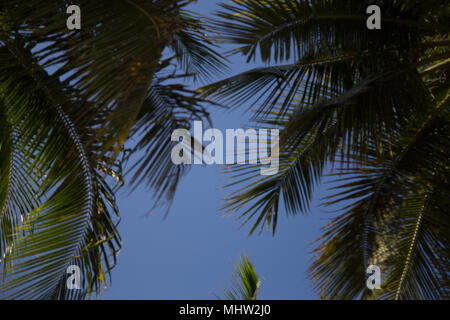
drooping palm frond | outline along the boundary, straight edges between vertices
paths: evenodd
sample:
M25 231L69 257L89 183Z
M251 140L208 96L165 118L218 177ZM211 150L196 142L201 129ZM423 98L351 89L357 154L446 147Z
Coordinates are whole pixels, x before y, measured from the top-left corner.
M393 50L402 50L416 46L419 40L417 31L438 30L442 33L448 32L449 26L444 14L446 6L445 1L438 1L432 4L428 3L418 4L414 1L392 2L381 4L383 26L382 31L368 32L365 24L367 18L366 9L374 1L348 1L344 3L337 1L308 1L298 0L268 1L252 0L250 1L233 1L233 4L222 4L223 10L216 13L220 20L213 20L211 24L217 28L217 40L239 46L235 51L247 56L248 60L259 57L265 62L278 62L292 59L296 61L311 57L327 57L372 55L377 52L389 52ZM439 19L436 18L436 12L440 12Z
M175 143L170 138L175 129L190 129L192 121L197 120L209 119L209 115L201 105L202 101L195 92L188 90L184 85L165 83L161 83L156 79L149 92L135 126L133 127L132 134L141 137L130 154L140 152L142 155L135 166L129 170L133 173L130 183L135 187L140 183L144 183L155 191L156 202L153 208L165 201L167 213L174 198L177 185L180 179L190 169L185 165L174 165L171 159L172 149Z
M301 104L291 106L291 112L280 119L278 112L265 122L278 125L282 128L281 139L280 172L270 177L262 177L233 193L225 207L231 211L244 207L252 200L261 199L242 213L252 218L258 210L262 211L251 231L252 233L258 224L264 225L264 221L269 227L273 220L272 228L274 232L281 198L283 198L288 214L295 214L308 211L314 188L321 180L322 172L328 164L341 154L348 154L351 146L357 143L360 147L359 154L363 156L368 137L373 137L376 141L377 151L381 153L384 140L380 138L388 133L393 134L398 130L400 123L413 116L408 108L413 102L417 106L414 110L419 111L426 103L426 97L420 97L420 93L424 91L421 80L415 72L406 70L395 72L382 72L369 76L347 91L335 86L326 87L321 79L316 88L318 95L314 97L303 87L296 92ZM235 167L236 174L235 178L239 182L257 178L259 165L252 167ZM408 90L415 88L416 95L414 100L408 98L401 100L398 95L407 80L409 83Z
M191 1L147 1L135 0L78 2L82 12L82 28L78 32L66 29L67 1L6 1L0 3L0 90L2 131L0 168L1 250L4 275L3 289L11 296L21 298L80 298L103 291L107 276L115 265L121 244L113 214L118 216L111 178L123 183L122 170L125 141L133 134L145 134L134 151L147 150L146 160L154 161L148 166L144 162L135 178L140 181L145 178L157 191L155 198L172 197L183 168L174 166L160 151L159 147L171 144L167 131L175 125L183 125L189 118L206 116L197 94L173 82L188 77L207 77L221 69L225 65L205 41L207 37L196 16L180 10ZM82 272L83 290L66 290L67 263L78 265ZM179 64L172 70L185 72L178 77L168 73L167 62L162 56L165 49L172 50ZM88 174L90 183L86 184Z
M180 68L187 74L191 75L196 80L207 79L218 75L222 72L227 70L227 66L222 57L217 54L211 47L213 43L207 33L211 31L204 22L205 17L190 11L182 10L181 13L183 28L173 35L173 40L170 47L175 54Z
M357 298L366 297L396 299L446 299L449 289L448 277L449 257L445 246L449 236L449 224L448 199L443 195L449 193L448 166L448 131L450 123L448 108L450 97L447 92L446 96L437 102L431 115L421 117L398 137L398 141L392 141L391 159L380 159L372 149L372 156L354 168L342 170L340 177L341 185L335 189L340 191L331 197L329 204L346 203L345 211L325 227L325 233L315 251L317 255L310 271L317 288L324 298ZM377 264L383 273L384 279L381 292L370 292L364 285L365 271L368 265Z
M225 298L229 300L257 300L257 299L261 284L261 280L257 274L253 265L247 255L243 255L239 261L238 265L234 265L235 271L233 274L232 287L225 290Z
M178 20L178 2L174 1L170 3L133 1L101 2L83 1L77 4L82 8L83 18L82 30L70 33L65 24L67 17L65 9L68 4L64 1L23 1L18 6L15 0L2 5L8 14L17 18L18 24L10 26L10 30L17 30L30 35L25 45L31 49L35 44L43 44L36 53L44 70L53 67L58 68L55 74L78 89L87 101L95 101L97 112L108 112L107 122L108 130L119 144L128 136L129 128L135 119L157 67L162 51L170 39L171 28L177 28Z
M67 18L65 1L44 1L36 0L21 3L17 5L15 1L7 1L1 6L4 13L15 18L10 24L9 29L31 34L24 45L30 49L37 44L41 44L36 53L44 69L57 68L55 75L63 78L65 82L78 89L86 100L94 102L96 113L106 113L103 129L111 136L111 141L105 145L105 150L114 145L118 153L136 121L143 103L153 82L154 73L159 69L162 52L166 48L172 48L183 69L189 72L196 72L195 76L206 76L219 70L224 66L220 58L203 40L203 30L196 17L180 11L189 1L172 0L144 1L138 0L104 1L82 1L78 3L83 13L83 22L81 30L69 32L64 24Z
M253 219L255 219L250 234L260 227L262 232L264 225L275 233L279 211L283 202L288 215L294 215L300 212L305 213L309 211L310 203L314 189L320 181L325 165L337 151L334 143L339 137L336 126L331 124L324 127L323 132L318 128L310 133L291 150L281 147L279 158L279 168L276 174L268 176L261 176L261 164L251 165L238 165L228 167L234 181L226 186L238 185L240 187L227 197L223 209L230 213L241 210L240 219L244 219L243 225Z
M224 10L217 12L218 20L213 20L212 24L217 30L217 40L238 45L237 51L251 59L258 57L265 63L289 61L291 65L272 65L266 68L255 69L201 88L205 96L211 96L238 105L251 99L255 106L258 102L255 97L266 97L258 108L263 115L272 109L281 105L286 109L296 97L299 86L304 83L312 97L320 95L315 86L324 81L335 86L344 85L344 90L349 90L355 83L380 70L392 70L416 61L423 51L422 41L426 35L441 36L445 37L445 31L436 31L437 19L443 29L449 28L442 14L439 19L428 18L445 7L445 1L440 1L431 7L429 4L401 3L385 3L382 7L383 17L388 23L379 31L369 33L365 26L366 16L364 15L368 4L363 1L348 1L344 3L337 1L266 1L253 0L249 1L237 1L232 5L222 4ZM420 28L415 24L422 20L427 26Z
M100 291L106 274L110 271L109 260L116 255L121 245L119 236L108 211L108 206L115 206L111 192L105 188L104 178L96 165L100 150L93 149L86 142L92 129L83 128L82 134L63 108L71 111L74 102L67 98L64 86L49 76L40 67L32 56L23 54L17 49L21 39L1 38L3 44L0 48L0 59L2 63L0 70L0 95L6 130L9 135L4 141L11 141L10 163L3 162L2 176L8 180L1 185L2 193L6 195L2 207L2 266L4 279L0 289L15 298L74 298ZM67 267L74 263L83 269L85 290L66 291L65 274ZM91 255L92 259L86 259L86 253ZM105 200L112 201L107 207Z
M278 210L283 204L289 214L306 212L315 187L321 180L324 171L336 163L345 174L338 193L330 204L344 203L343 213L327 225L316 252L317 256L311 270L311 275L321 296L325 298L443 298L448 296L448 258L441 247L447 237L443 227L429 226L424 220L438 217L449 222L442 195L430 205L428 193L448 189L448 160L444 156L449 150L446 131L440 129L448 126L448 100L446 96L449 86L448 4L444 1L429 3L412 1L379 3L382 13L382 30L370 31L365 26L367 1L270 1L248 0L225 4L212 23L218 29L218 40L237 45L235 52L245 55L248 61L259 58L270 66L249 71L201 88L203 95L236 105L249 101L257 110L255 120L280 128L280 172L272 176L258 176L262 165L230 167L233 181L230 185L241 184L241 188L229 197L224 207L231 211L238 211L249 220L255 218L252 233L258 225L269 225L275 230ZM389 288L374 295L366 287L366 266L382 258ZM439 213L423 213L430 208L441 208ZM434 143L424 142L425 137L434 137ZM416 143L429 153L411 151L420 149ZM422 239L419 231L424 226ZM437 283L441 289L435 290Z
M289 60L292 56L296 60L325 53L334 56L344 52L351 53L363 52L367 49L383 48L386 52L393 48L410 48L418 41L417 30L446 33L450 30L450 26L443 13L446 9L447 4L445 0L419 4L415 1L391 2L377 2L383 12L382 21L383 26L382 31L372 32L367 32L366 23L367 18L366 9L374 1L324 1L290 0L271 1L255 0L240 1L236 0L229 4L221 4L223 10L216 12L220 20L214 20L213 24L217 30L219 41L239 46L233 51L241 53L247 57L247 61L260 57L264 62Z

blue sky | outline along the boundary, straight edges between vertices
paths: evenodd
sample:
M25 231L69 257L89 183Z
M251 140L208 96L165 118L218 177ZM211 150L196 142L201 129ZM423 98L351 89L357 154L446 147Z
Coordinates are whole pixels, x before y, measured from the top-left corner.
M176 198L167 218L163 220L161 214L145 215L153 205L152 192L140 187L130 194L126 188L118 193L118 204L121 211L122 220L119 226L119 230L123 238L123 247L119 256L118 264L112 273L112 282L101 296L100 299L215 299L214 293L221 296L225 287L229 286L233 270L232 263L237 261L242 253L246 253L254 263L257 273L263 278L260 299L317 299L318 295L312 289L311 281L307 279L307 270L312 258L313 241L320 235L320 228L330 219L329 208L319 207L319 200L325 195L326 187L319 188L310 214L287 217L282 209L275 237L269 232L248 237L249 225L239 229L240 222L235 221L236 216L225 216L218 209L223 203L222 198L233 189L219 190L225 183L225 175L220 173L220 166L203 166L195 165L179 186ZM244 127L247 123L244 111L248 106L243 107L233 112L210 108L214 127L219 129ZM240 56L233 56L231 60L231 69L229 74L224 74L222 78L259 66L259 64L246 64L245 59ZM209 14L218 8L217 1L199 0L188 8L198 13Z

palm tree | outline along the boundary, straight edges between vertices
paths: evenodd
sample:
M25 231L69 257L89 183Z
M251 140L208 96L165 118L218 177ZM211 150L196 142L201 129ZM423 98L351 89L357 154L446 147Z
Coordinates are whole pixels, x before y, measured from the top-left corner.
M237 265L233 264L235 270L233 274L233 279L230 288L225 290L224 295L227 300L257 300L261 284L261 280L257 274L253 264L249 258L245 253L241 257Z
M119 212L115 202L114 188L123 183L122 166L131 155L138 151L144 156L133 176L135 183L145 180L155 191L157 199L172 199L178 181L187 168L173 165L170 159L170 136L174 128L187 127L192 119L204 119L208 116L197 93L190 91L176 80L190 77L207 78L225 66L219 56L210 48L204 27L197 16L183 8L192 1L164 0L78 1L82 14L82 30L70 32L66 27L66 1L6 0L0 2L0 260L3 276L0 289L8 298L57 298L61 299L82 298L102 292L121 246L121 238L117 231ZM71 264L81 268L82 290L66 290L67 268ZM124 143L132 136L138 138L136 145L129 150ZM172 53L170 58L164 50Z
M284 205L288 215L308 212L315 187L331 172L336 177L333 190L324 203L343 206L339 215L324 227L324 232L318 241L310 275L320 296L326 299L378 298L383 299L444 299L449 297L450 283L448 276L450 253L447 247L450 239L449 197L450 103L450 20L448 1L440 0L433 1L289 0L237 0L230 4L223 4L212 24L216 31L216 40L234 46L232 53L244 55L248 62L260 59L267 66L248 71L201 88L202 95L230 105L240 105L247 102L256 109L254 119L259 126L280 128L280 172L272 176L259 176L259 165L231 167L235 185L242 187L230 195L224 207L226 211L240 211L245 223L253 219L252 233L259 227L267 226L275 232L280 207ZM384 279L381 290L370 291L366 287L366 268L374 263L381 267ZM366 26L366 8L372 4L380 5L382 30L368 30Z

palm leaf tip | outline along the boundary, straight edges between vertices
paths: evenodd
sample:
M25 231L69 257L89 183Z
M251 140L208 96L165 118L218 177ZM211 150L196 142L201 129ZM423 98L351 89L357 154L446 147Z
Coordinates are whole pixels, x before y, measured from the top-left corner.
M257 274L254 266L247 255L245 253L240 259L237 265L233 264L235 270L233 274L232 287L228 289L226 289L224 294L227 300L256 300L258 296L261 283L261 280Z

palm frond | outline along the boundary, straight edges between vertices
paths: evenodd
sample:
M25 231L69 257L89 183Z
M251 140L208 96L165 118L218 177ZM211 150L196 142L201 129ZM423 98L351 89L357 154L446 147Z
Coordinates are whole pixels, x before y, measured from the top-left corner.
M226 62L213 48L213 43L208 36L208 32L212 32L202 20L205 20L205 17L190 11L182 10L181 13L183 28L173 35L173 40L170 46L176 57L180 67L185 73L193 76L195 80L209 79L213 76L218 75L227 70Z
M187 165L174 165L171 159L171 153L175 142L171 141L171 136L174 130L182 128L189 130L193 120L209 119L209 115L201 105L202 101L195 92L189 90L182 85L165 83L161 83L156 79L154 84L149 91L148 96L144 102L142 110L134 127L132 133L141 138L131 152L131 155L138 152L142 153L135 167L131 168L129 172L133 173L130 183L135 187L142 182L155 191L155 203L154 208L165 201L167 213L174 198L177 185L182 176L189 171Z
M34 0L29 2L3 1L0 5L0 99L8 112L4 121L10 124L9 134L5 134L7 126L2 127L2 158L0 203L2 207L2 246L4 275L10 279L4 283L4 289L14 296L40 298L78 298L101 292L106 282L105 278L115 264L121 242L112 213L119 215L109 177L123 181L122 166L126 157L123 144L133 134L144 135L133 151L146 150L145 160L156 160L149 166L144 162L138 169L134 179L141 181L145 177L156 191L156 199L172 198L178 181L185 169L171 164L167 153L159 154L159 146L167 145L167 131L194 118L206 117L206 113L200 105L202 100L182 85L174 84L174 80L190 77L207 77L221 70L225 65L207 40L206 31L198 16L181 9L191 1L155 1L123 0L112 3L108 1L82 1L76 4L83 8L82 30L70 32L65 26L67 2ZM79 292L65 290L66 274L61 262L70 256L72 262L82 268L83 290ZM65 212L73 214L83 212L87 220L83 228L76 218L65 228L61 223ZM161 60L164 49L172 49L178 62L170 75L168 67L174 59ZM38 276L39 261L43 261L47 248L55 259L53 265L41 264L42 277ZM90 175L89 191L81 185L83 174ZM29 241L42 242L42 252L31 246ZM53 236L53 244L43 242L47 231ZM89 210L77 206L85 205L89 199ZM43 227L39 222L49 216ZM184 74L176 74L180 69L184 69ZM31 276L35 280L25 284ZM73 199L67 193L73 191ZM11 279L13 270L17 276ZM69 241L74 246L70 251Z
M2 206L2 252L3 282L1 288L8 296L16 298L77 298L99 290L105 273L109 272L109 257L105 260L107 253L102 242L93 247L91 242L104 237L114 257L120 247L120 240L102 199L114 200L104 187L104 178L97 175L96 158L102 152L87 143L89 129L80 130L63 108L72 113L75 108L63 85L43 71L33 57L22 53L19 49L20 38L13 40L2 38L3 44L0 48L0 57L2 64L0 71L0 97L2 101L2 110L7 118L12 151L9 183L3 185L8 187L6 200ZM84 270L83 281L88 284L84 290L66 291L65 276L66 268L72 264L77 264ZM88 247L97 259L84 259L83 252ZM96 214L103 215L99 219Z
M240 46L234 50L246 56L248 61L259 56L264 62L289 60L292 56L296 59L301 59L307 56L327 52L333 55L337 53L346 51L361 52L367 49L382 48L389 50L389 44L395 44L402 48L413 48L417 40L417 30L441 30L449 32L449 24L443 21L438 22L427 18L445 8L445 1L438 1L433 8L428 4L418 4L412 1L407 3L391 2L380 4L383 15L383 25L382 32L368 32L365 24L367 19L366 8L374 2L366 1L348 1L344 3L337 1L321 1L293 0L273 1L252 0L248 1L233 1L233 4L221 4L223 9L216 14L219 19L212 22L218 33L218 40Z
M235 271L233 275L232 286L230 289L225 290L225 295L226 299L231 300L257 300L258 295L260 288L261 280L256 273L255 269L252 263L249 258L244 254L239 261L238 265L234 265Z
M442 195L449 191L448 178L448 159L445 152L449 148L447 139L449 122L447 106L449 98L448 94L437 102L430 116L426 117L418 116L412 125L392 142L391 159L376 157L377 153L372 148L372 156L354 168L341 170L339 192L333 195L329 204L346 203L345 212L328 224L315 251L317 255L309 271L319 293L325 298L358 298L365 297L395 299L445 299L448 294L448 255L445 251L445 241L448 237L448 213L446 209L448 202ZM377 264L383 272L384 280L381 291L372 293L365 286L364 280L366 267L372 264Z
M242 210L247 220L256 217L254 228L260 223L275 226L282 195L288 214L305 212L314 187L322 179L323 170L338 163L339 180L342 184L328 200L329 204L345 203L342 213L327 225L317 247L315 261L311 267L311 276L319 293L325 298L442 298L448 295L448 255L442 251L447 235L434 221L436 217L449 221L442 195L448 190L448 134L445 129L448 125L448 10L445 1L430 3L411 1L381 3L383 29L372 32L367 32L365 10L370 3L363 1L266 1L250 0L224 4L212 23L218 30L217 40L237 46L233 53L242 53L248 61L260 59L269 66L248 71L201 88L202 95L235 105L247 102L256 107L256 120L281 129L280 158L280 171L278 175L258 178L258 166L231 168L234 181L231 185L245 183L243 187L229 197L225 207L231 211ZM366 266L378 262L388 280L382 292L373 293L366 288ZM435 200L430 200L437 190L443 190Z

